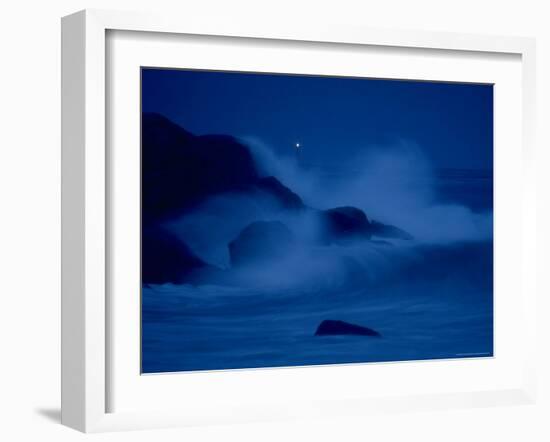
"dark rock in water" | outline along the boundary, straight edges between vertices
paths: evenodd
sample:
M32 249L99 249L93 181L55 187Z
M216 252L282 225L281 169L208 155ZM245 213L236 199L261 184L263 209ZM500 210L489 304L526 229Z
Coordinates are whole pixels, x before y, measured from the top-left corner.
M186 282L194 271L204 270L211 266L209 266L192 252L179 238L162 228L145 228L142 233L142 284L149 284L178 283Z
M374 330L367 327L357 325L338 320L323 320L315 332L315 336L340 335L356 335L376 337L381 337L381 334Z
M246 265L264 263L284 259L291 251L295 243L294 235L284 224L278 221L258 221L250 224L240 232L236 239L229 243L229 249L231 264L235 267Z
M144 113L142 119L142 209L144 226L155 224L159 221L179 215L208 197L218 193L248 189L256 183L258 176L252 156L247 147L240 143L234 137L218 135L196 136L161 115L152 113Z
M330 209L319 212L323 233L327 242L335 242L342 240L359 237L361 238L370 239L371 235L371 224L366 215L362 210L355 207L348 206Z
M413 236L407 232L395 226L368 219L366 215L360 208L349 206L325 210L319 212L322 230L322 236L321 241L327 243L337 242L338 243L344 243L348 240L359 239L371 239L372 237L408 240L412 240Z
M392 225L384 224L377 221L371 220L371 232L372 236L380 237L385 238L390 238L406 240L411 240L415 238L412 235L405 231L399 228Z
M280 204L282 208L293 210L306 208L302 200L299 196L284 185L276 178L272 176L268 177L260 178L255 185L256 188L272 197Z

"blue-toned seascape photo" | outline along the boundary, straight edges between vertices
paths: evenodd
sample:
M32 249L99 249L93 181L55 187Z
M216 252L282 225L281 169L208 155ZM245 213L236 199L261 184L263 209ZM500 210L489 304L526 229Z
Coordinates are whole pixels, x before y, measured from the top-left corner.
M493 85L338 77L142 68L142 221L142 374L150 373L479 357L493 356Z

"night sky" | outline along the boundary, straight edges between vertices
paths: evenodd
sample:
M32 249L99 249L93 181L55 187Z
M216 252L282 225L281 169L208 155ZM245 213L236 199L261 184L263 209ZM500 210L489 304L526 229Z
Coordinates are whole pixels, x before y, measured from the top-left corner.
M142 109L146 112L159 112L196 135L213 134L225 134L241 137L256 137L280 154L292 154L296 142L303 146L304 159L312 164L325 165L348 159L373 146L382 147L402 142L415 143L437 167L453 168L492 169L493 157L493 89L491 85L362 79L351 78L174 70L146 68L142 70Z

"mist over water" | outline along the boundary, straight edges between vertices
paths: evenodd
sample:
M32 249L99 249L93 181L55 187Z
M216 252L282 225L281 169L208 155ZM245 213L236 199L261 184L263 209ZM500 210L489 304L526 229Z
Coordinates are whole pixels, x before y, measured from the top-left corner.
M445 201L445 195L438 195L438 181L445 181L447 177L438 175L420 149L411 143L402 142L396 145L365 149L365 154L342 163L323 168L301 163L299 157L280 157L264 143L250 137L243 139L250 148L262 176L277 176L283 184L299 194L307 205L320 209L342 206L353 206L362 209L369 218L403 228L414 236L416 244L441 244L468 241L490 241L492 237L492 201L487 197L486 206L477 211L468 205L468 195L460 201ZM281 220L307 244L319 230L316 219L307 212L297 214L285 212L270 195L258 193L254 194L234 192L215 196L204 202L192 212L169 224L170 228L201 257L210 263L223 268L230 266L227 244L237 236L241 230L255 220ZM354 249L349 244L343 249L346 254L354 253ZM364 251L371 250L374 246L360 245ZM306 254L302 249L297 259L302 259ZM401 244L401 248L410 248L409 244ZM327 254L334 256L337 252L330 250ZM491 189L484 189L489 197ZM453 185L460 187L460 182Z
M473 240L490 240L492 236L492 182L482 183L481 193L486 197L477 211L468 200L476 195L465 194L450 201L438 190L449 177L434 167L421 149L413 143L402 141L393 145L377 146L366 146L362 153L339 163L321 167L289 157L280 158L265 144L250 138L247 141L261 170L265 173L283 177L283 181L299 192L309 204L321 208L350 205L360 208L371 218L406 228L418 241L433 242L447 242ZM463 178L468 179L468 172L477 172L464 170ZM454 183L454 188L460 188L461 183Z

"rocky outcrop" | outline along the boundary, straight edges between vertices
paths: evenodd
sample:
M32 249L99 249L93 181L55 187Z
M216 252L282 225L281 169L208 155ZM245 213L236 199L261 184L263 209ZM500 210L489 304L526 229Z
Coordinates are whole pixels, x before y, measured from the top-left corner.
M221 135L196 136L159 114L144 113L142 117L142 272L144 284L173 282L174 283L191 282L199 276L229 279L227 272L209 265L191 251L185 243L162 227L178 217L186 215L209 198L220 194L245 195L256 210L247 220L277 217L296 227L298 238L281 222L256 221L246 226L228 246L232 268L284 260L297 250L296 242L301 242L300 251L304 247L336 244L347 245L359 240L379 241L387 238L412 239L411 235L397 227L370 220L361 209L349 205L323 210L308 207L298 195L274 176L260 177L249 148L232 137ZM364 270L350 257L344 257L340 265L349 275L348 279L353 281L365 279Z
M282 209L293 210L297 210L306 208L301 198L295 193L283 184L276 178L271 176L258 179L254 186L256 189L272 198Z
M395 226L368 219L366 215L361 209L351 206L344 206L318 212L321 223L321 242L328 243L344 243L349 240L360 239L382 238L408 240L412 240L413 236L407 232Z
M251 265L265 264L271 262L275 262L286 258L292 251L295 244L295 239L293 234L283 223L276 221L258 221L250 224L240 232L240 233L234 240L229 243L229 249L230 259L232 267L239 267Z
M323 320L315 332L315 336L342 335L353 335L377 337L381 337L380 333L370 328L349 323L339 320Z
M371 235L371 225L365 213L360 209L350 206L339 207L322 211L319 211L319 216L321 228L322 242L339 242L345 240L361 238L370 239Z
M203 271L211 267L195 255L179 238L162 228L145 228L142 233L142 283L147 284L182 283L191 279L193 273L197 271Z
M179 215L210 196L220 193L248 189L256 183L258 176L252 156L247 148L233 137L220 135L196 136L159 114L144 113L142 119L142 211L144 224L149 225L165 219Z

